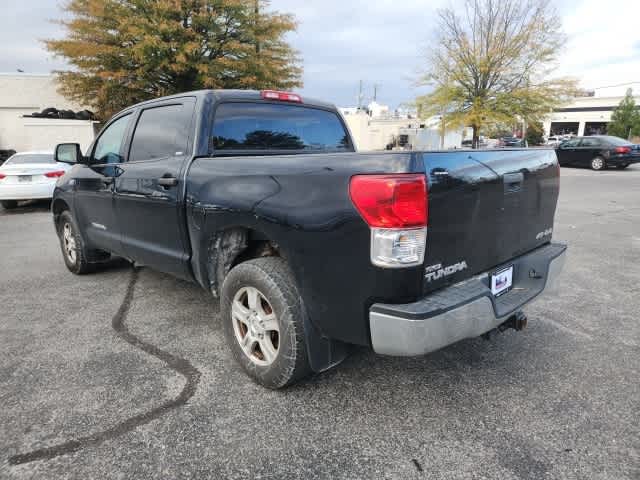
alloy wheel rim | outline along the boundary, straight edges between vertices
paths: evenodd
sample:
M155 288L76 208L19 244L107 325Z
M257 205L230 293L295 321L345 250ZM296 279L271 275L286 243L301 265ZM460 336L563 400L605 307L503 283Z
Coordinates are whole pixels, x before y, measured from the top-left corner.
M278 356L280 344L280 333L278 319L269 301L259 290L253 287L242 287L235 295L232 302L231 317L235 337L243 352L254 364L261 366L267 366L272 364Z
M70 261L75 264L76 258L76 243L72 228L69 223L65 223L63 230L63 241L65 253Z
M603 162L601 158L596 158L592 160L592 165L594 169L598 170L602 168L603 166Z

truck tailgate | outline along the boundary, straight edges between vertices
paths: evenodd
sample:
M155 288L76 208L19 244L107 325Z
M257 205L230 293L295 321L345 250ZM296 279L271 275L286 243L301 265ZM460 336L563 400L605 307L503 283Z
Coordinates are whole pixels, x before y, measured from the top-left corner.
M492 150L437 152L426 152L422 154L429 186L429 216L425 263L425 293L465 279L477 274L508 263L510 259L534 249L550 241L559 189L559 169L555 152L547 149L523 149L519 150Z

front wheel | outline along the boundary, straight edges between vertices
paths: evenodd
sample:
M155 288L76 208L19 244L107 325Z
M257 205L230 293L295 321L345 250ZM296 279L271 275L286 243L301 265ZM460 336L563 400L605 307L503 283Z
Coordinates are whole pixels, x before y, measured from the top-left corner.
M75 221L69 211L65 211L61 213L57 223L57 229L65 264L71 272L78 275L88 273L91 269L91 265L88 260L82 239Z
M221 316L226 339L236 360L253 380L266 387L276 389L292 384L310 373L303 328L303 324L306 313L297 289L293 276L284 260L278 257L265 257L244 262L233 268L224 280L221 292Z
M605 169L606 165L605 161L602 157L596 156L598 157L594 157L591 161L591 165L590 165L592 170L599 171Z

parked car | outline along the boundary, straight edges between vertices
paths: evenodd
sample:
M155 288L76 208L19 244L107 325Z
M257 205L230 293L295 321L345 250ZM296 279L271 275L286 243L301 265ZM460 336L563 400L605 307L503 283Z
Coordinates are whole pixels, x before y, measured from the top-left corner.
M465 139L467 140L462 140L461 144L461 148L473 148L473 140L471 139ZM487 148L488 144L486 140L484 138L480 138L478 141L478 148Z
M13 155L0 166L0 202L5 209L11 209L16 207L19 200L48 199L52 198L56 182L70 167L67 163L55 162L53 152L44 152L34 151L17 153Z
M386 152L356 153L348 129L334 106L290 93L210 90L165 97L126 108L107 123L84 157L77 144L57 145L56 159L76 165L56 185L52 210L65 264L75 274L87 273L113 254L196 283L220 298L220 322L235 359L254 380L270 388L283 388L313 371L321 372L341 362L354 344L372 347L379 355L423 355L465 338L475 337L496 329L523 329L526 320L521 307L552 286L563 265L566 245L551 241L559 184L559 170L554 150L450 152Z
M506 147L517 148L524 147L526 146L524 140L517 137L502 137L499 141L499 146L502 147Z
M555 147L561 144L564 140L565 139L561 136L552 136L548 137L545 143L548 147L549 146Z
M623 169L627 167L631 164L640 162L640 150L637 150L632 143L618 137L610 136L588 136L584 137L575 137L560 144L556 150L559 162L561 166L578 166L589 167L595 170L602 170L614 165L617 169Z

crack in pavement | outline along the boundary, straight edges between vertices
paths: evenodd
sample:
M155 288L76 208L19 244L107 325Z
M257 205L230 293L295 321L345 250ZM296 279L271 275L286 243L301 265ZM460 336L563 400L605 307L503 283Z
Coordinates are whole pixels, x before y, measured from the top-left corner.
M201 374L188 360L177 357L163 350L156 346L142 340L131 333L125 323L132 303L134 291L138 278L138 269L134 268L131 274L124 299L112 320L112 326L118 336L133 346L165 362L167 366L186 378L186 383L179 395L148 411L129 418L108 429L83 437L48 447L9 457L8 461L10 465L18 465L39 460L48 460L63 455L69 454L85 448L98 445L107 440L113 439L138 427L147 424L174 409L183 405L194 395L200 380Z

